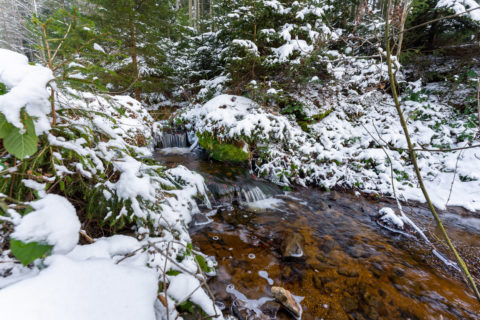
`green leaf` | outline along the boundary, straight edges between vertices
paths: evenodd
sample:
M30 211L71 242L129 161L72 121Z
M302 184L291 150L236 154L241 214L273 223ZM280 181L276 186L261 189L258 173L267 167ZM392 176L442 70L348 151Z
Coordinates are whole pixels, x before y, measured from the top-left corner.
M0 95L3 95L7 93L7 90L6 85L0 82Z
M175 270L170 270L166 272L167 275L172 276L176 276L180 274L182 272Z
M25 133L21 134L19 129L17 128L8 131L8 134L4 138L4 146L7 151L19 159L23 159L36 153L37 151L38 137L36 136L34 124L32 118L24 112L22 114L23 122L25 129Z
M194 304L188 300L183 302L177 306L179 310L183 312L187 312L193 314L194 310Z
M13 255L25 266L31 263L37 259L47 256L51 251L54 246L43 244L37 242L33 242L25 243L19 240L11 239L10 242L10 249Z
M203 271L208 273L209 272L213 269L209 267L208 266L203 256L199 255L196 255L195 258L197 261L200 267Z
M15 127L6 120L5 116L1 113L0 114L0 139L2 139L6 137L11 131L15 129Z

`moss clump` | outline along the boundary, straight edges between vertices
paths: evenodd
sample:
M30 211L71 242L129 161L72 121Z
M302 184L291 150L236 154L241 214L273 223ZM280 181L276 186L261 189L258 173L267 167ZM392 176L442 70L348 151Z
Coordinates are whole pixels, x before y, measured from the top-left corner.
M324 112L313 116L312 115L312 120L315 122L319 122L323 120L326 117L332 112L333 112L333 109L329 109Z
M229 161L234 162L241 162L245 161L249 159L249 153L244 151L243 148L244 142L228 143L216 139L206 132L202 134L198 134L200 147L201 146L206 150L207 150L212 158L218 161L227 162Z
M334 109L330 109L322 113L315 115L310 118L308 118L305 120L297 120L298 125L302 128L302 130L308 133L310 133L310 130L308 126L312 124L317 123L321 121L330 114L333 110Z

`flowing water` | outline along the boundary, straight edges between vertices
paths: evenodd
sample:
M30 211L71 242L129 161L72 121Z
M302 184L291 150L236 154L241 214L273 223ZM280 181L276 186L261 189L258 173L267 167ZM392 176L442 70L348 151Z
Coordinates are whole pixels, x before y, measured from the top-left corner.
M480 319L480 305L464 284L460 274L443 262L434 254L433 247L448 259L448 252L439 240L440 234L426 209L416 203L406 212L425 233L433 244L428 244L418 236L386 229L378 223L377 214L382 207L394 207L394 202L374 200L348 193L324 192L314 189L299 188L290 192L282 192L279 188L249 174L248 169L210 161L198 153L179 152L171 154L165 149L155 157L166 166L183 165L202 174L215 199L211 220L196 216L191 227L194 246L203 252L216 258L218 265L218 276L208 282L225 314L232 314L241 319L289 319L293 318L270 297L271 285L285 287L300 300L303 310L302 319ZM480 279L480 216L457 209L442 214L447 228L475 277Z
M186 133L182 131L173 131L169 132L163 132L161 137L158 139L159 147L162 148L186 148L189 146L188 141L187 133Z

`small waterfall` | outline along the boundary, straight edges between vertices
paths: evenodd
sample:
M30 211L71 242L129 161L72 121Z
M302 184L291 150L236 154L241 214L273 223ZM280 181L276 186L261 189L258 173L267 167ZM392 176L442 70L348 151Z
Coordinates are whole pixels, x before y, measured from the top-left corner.
M230 185L219 183L211 183L207 186L214 196L215 200L223 202L229 202L250 203L266 199L275 195L279 193L279 191L275 189L271 188L267 185L248 184L238 185Z
M163 132L162 135L159 140L159 148L188 148L189 146L188 140L186 132Z
M240 190L243 197L244 202L249 203L261 200L267 199L268 197L258 186L254 186L248 185L246 186Z

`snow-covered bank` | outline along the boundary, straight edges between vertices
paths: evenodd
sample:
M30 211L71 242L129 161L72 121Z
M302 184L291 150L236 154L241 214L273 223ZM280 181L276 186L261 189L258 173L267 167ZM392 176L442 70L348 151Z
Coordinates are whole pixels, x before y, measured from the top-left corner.
M212 317L223 318L222 314L202 287L190 290L182 285L185 279L203 284L206 274L213 275L215 262L193 250L187 228L193 214L200 212L194 198L206 198L204 182L201 176L182 167L167 170L148 160L153 150L153 120L142 105L130 97L83 92L66 87L55 89L55 109L58 117L56 125L51 125L51 106L48 100L52 89L46 83L53 84L50 70L39 65L31 66L24 56L0 48L0 84L5 85L6 93L0 96L0 111L6 118L2 125L12 124L20 128L19 135L23 138L24 125L28 130L23 111L35 126L34 139L30 139L33 149L22 160L13 158L8 152L3 153L0 181L2 208L0 215L0 239L3 250L0 256L0 307L3 319L165 319L178 317L176 306L191 300ZM93 240L91 244L79 245L79 234L91 242L85 230L91 223L98 223L98 229L110 224L110 230L122 230L134 236L117 235Z
M391 96L378 87L386 78L385 65L372 60L349 58L337 52L330 52L341 59L329 65L330 72L333 76L327 87L312 82L304 91L297 93L296 99L304 102L309 115L326 114L325 118L308 126L309 132L303 131L293 119L279 114L274 107L262 107L251 100L243 97L220 95L203 105L196 105L188 108L178 117L187 129L200 134L209 133L225 141L247 141L256 151L257 172L278 184L316 185L331 189L336 187L353 188L365 192L391 196L393 182L400 198L407 200L424 201L406 151L407 145ZM452 149L479 144L476 125L472 121L472 116L460 113L450 106L442 102L435 91L422 89L421 80L413 83L402 83L407 88L402 97L402 104L414 144L419 149ZM480 157L478 148L452 152L418 152L420 166L435 205L442 210L448 205L465 207L469 210L480 210L480 176L476 169L480 164Z

